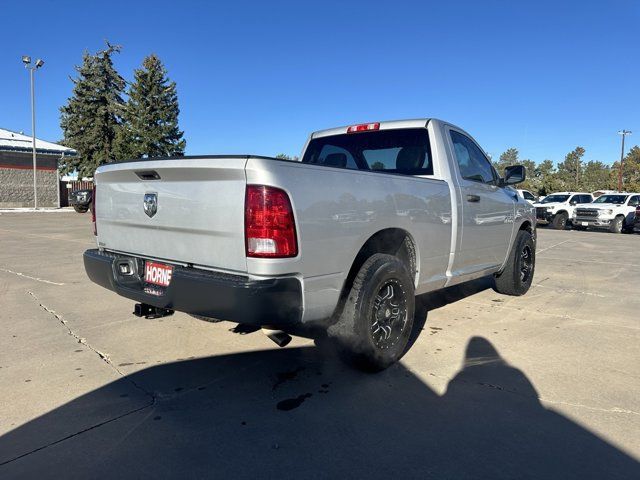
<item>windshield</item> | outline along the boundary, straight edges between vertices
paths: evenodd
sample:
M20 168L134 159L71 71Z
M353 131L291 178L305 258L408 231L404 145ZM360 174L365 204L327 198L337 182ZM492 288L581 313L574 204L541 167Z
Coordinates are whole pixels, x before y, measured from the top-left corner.
M623 204L626 200L628 197L628 195L603 195L599 197L592 203L604 203L619 204Z
M345 134L317 138L311 140L301 163L317 164L341 168L380 171L387 173L399 173L411 175L433 175L433 167L427 130L422 127L412 129L397 129Z
M546 197L539 203L561 203L567 201L569 197L569 195L550 195Z

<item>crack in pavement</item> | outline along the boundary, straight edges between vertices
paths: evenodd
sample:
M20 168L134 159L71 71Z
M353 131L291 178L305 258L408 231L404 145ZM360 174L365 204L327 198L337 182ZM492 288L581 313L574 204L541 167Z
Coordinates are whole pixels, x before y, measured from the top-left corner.
M542 311L540 310L527 310L526 306L522 307L513 307L506 304L498 304L488 305L484 303L471 301L465 299L465 301L472 305L480 306L495 309L505 309L520 312L524 314L528 314L533 313L545 316L567 320L571 320L580 323L575 323L576 326L587 324L594 325L609 325L604 323L582 318L575 317L567 314L560 314ZM638 327L627 325L618 325L615 327L636 330L640 330L640 327Z
M100 351L94 347L72 330L62 316L42 303L32 291L28 291L29 295L37 302L41 308L51 315L67 330L68 334L95 353L101 359L106 363L124 379L131 383L134 387L142 392L151 399L144 405L121 414L78 431L70 434L0 463L0 467L22 458L50 447L87 432L108 424L156 405L158 399L157 395L148 391L117 368L110 359L108 354Z
M545 248L537 250L536 253L536 255L538 255L546 251L554 248L558 246L572 241L572 239L570 239L557 243Z
M136 382L132 380L115 365L111 360L109 354L106 353L99 350L86 341L87 340L76 333L67 325L67 321L59 314L42 303L33 291L28 291L29 295L38 303L40 307L55 318L67 331L69 335L76 339L78 343L84 345L96 354L101 359L123 378L128 380L133 386L155 401L155 395L136 383Z
M44 279L38 277L34 277L23 273L4 268L0 268L0 271L7 273L13 274L21 277L29 279L48 284L59 286L63 286L66 284L64 283L55 282Z
M503 387L503 386L486 382L478 381L470 381L462 379L456 379L451 381L453 381L472 386L477 386L492 389L526 398L537 399L539 402L554 405L568 406L606 413L618 413L632 415L640 415L640 412L616 407L607 408L597 407L581 404L549 399L545 397L537 395L527 395L520 392L516 389ZM447 380L449 378L431 373L428 375L441 379Z
M147 404L117 416L68 435L64 437L41 446L30 451L0 463L0 466L3 466L40 451L50 447L87 432L108 424L133 414L153 406L155 403L155 398Z
M550 400L543 397L538 397L541 402L543 402L555 405L560 405L573 407L587 409L589 410L607 413L618 413L634 415L640 415L640 413L632 410L624 409L617 407L607 408L595 407L587 405L560 401Z
M12 230L8 229L0 228L0 232L35 238L43 238L52 240L56 240L69 242L78 243L85 245L91 245L91 242L86 242L88 241L74 239L64 238L48 235L30 233L26 233L21 231Z
M180 391L167 394L160 392L150 392L122 372L111 360L108 354L102 352L91 345L86 340L76 333L67 325L67 321L59 314L42 303L34 292L28 291L29 295L38 303L40 307L55 318L77 342L83 344L92 351L102 360L106 363L124 379L128 381L136 388L150 398L150 401L144 405L65 436L0 463L0 467L45 449L56 445L82 434L98 428L123 418L154 406L160 402L169 401L182 396L188 393L205 388L238 373L236 372L229 372L192 387ZM253 368L258 362L244 368L244 370Z

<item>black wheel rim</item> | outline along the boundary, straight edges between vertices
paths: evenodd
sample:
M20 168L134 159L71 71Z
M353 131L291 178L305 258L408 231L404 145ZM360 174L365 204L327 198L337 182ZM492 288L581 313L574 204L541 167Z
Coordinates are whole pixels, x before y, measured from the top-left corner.
M533 268L533 254L530 246L526 245L521 251L520 266L520 275L521 283L526 283L529 279L531 275Z
M371 333L374 345L380 349L389 349L398 343L404 332L407 322L407 300L406 293L401 284L398 280L393 279L385 282L380 288L374 300L371 324Z

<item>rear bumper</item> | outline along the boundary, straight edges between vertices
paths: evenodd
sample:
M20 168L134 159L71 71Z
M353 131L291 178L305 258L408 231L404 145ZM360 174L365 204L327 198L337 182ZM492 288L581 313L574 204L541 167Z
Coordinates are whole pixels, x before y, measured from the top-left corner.
M297 277L281 277L257 280L252 280L245 276L225 274L175 265L169 287L159 287L147 284L143 281L144 259L91 249L84 252L84 263L87 274L93 282L132 300L158 307L224 320L254 325L286 326L300 322L302 317L302 285ZM125 276L121 275L117 266L124 262L128 263L133 269L133 274Z

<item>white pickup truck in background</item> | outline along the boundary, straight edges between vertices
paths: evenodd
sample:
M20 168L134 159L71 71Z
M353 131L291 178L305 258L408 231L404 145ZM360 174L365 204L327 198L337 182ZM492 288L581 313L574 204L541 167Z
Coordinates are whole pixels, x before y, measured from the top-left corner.
M201 317L263 326L286 334L309 330L328 333L329 339L361 367L378 371L399 359L406 351L413 325L415 296L488 275L494 276L497 292L522 296L531 286L535 265L535 210L509 186L525 180L524 166L508 167L501 178L477 143L462 129L434 118L355 125L316 132L309 138L299 162L247 155L170 158L108 164L97 168L94 214L98 248L84 252L85 269L92 281L135 301L137 315L155 317L181 311Z
M538 224L549 225L556 229L564 230L572 218L576 205L590 202L594 199L590 193L582 192L558 192L546 196L540 201L533 204L536 210L536 218Z
M634 228L634 221L636 209L640 204L640 193L615 193L611 194L605 194L599 197L591 203L585 204L577 204L574 210L572 221L574 228L579 229L595 228L602 229L609 229L611 233L632 232Z

